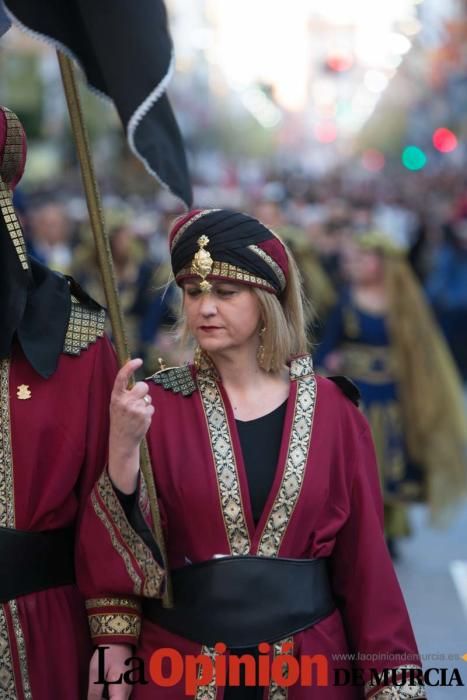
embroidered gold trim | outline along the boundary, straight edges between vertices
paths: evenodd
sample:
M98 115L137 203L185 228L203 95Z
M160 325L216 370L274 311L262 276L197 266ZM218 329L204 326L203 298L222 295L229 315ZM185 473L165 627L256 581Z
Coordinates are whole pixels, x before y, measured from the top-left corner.
M100 506L93 491L91 494L91 500L95 513L101 521L108 532L113 546L115 550L123 560L128 574L134 585L133 591L136 596L140 594L142 583L141 579L133 567L130 556L123 545L119 541L114 529L113 525Z
M156 597L160 591L164 577L164 571L155 560L151 551L130 525L118 500L109 477L105 471L97 483L99 494L107 509L111 516L113 522L117 524L120 534L123 539L126 546L137 562L144 574L144 583L142 588L137 592L141 595L149 597Z
M78 355L92 343L104 335L105 319L105 313L104 309L90 309L83 305L76 299L72 297L71 311L65 338L63 352L67 354Z
M10 649L10 642L6 617L4 606L0 605L0 697L5 700L17 700L17 696L14 671L12 655Z
M10 363L8 359L4 359L0 361L0 526L14 528L15 524L14 472L11 439L10 416L9 379L9 373Z
M12 203L12 196L10 190L0 178L0 211L9 235L15 248L23 270L28 270L28 264L26 248L22 230Z
M131 598L118 598L107 597L103 598L87 599L85 603L86 609L102 608L107 607L117 607L121 608L123 607L132 609L139 612L141 611L141 605L139 601Z
M282 655L293 655L293 637L289 637L276 643L273 646L273 657L275 658ZM270 684L268 696L268 700L287 700L288 696L288 687L280 686L272 680ZM291 646L284 653L282 650L282 644L290 644ZM287 671L284 674L284 678L288 677Z
M281 291L284 291L286 284L286 279L284 273L278 264L274 261L272 257L266 253L263 249L258 246L254 245L249 245L248 248L261 257L266 264L271 268L278 280Z
M426 694L425 686L421 685L410 685L409 682L396 686L392 685L381 688L370 680L365 686L365 694L367 700L426 700ZM420 669L419 665L407 664L396 668L393 671L402 678L403 669ZM408 680L410 681L410 676Z
M261 556L278 556L283 538L293 513L303 484L309 452L316 397L316 383L314 375L300 376L310 370L310 364L308 358L300 358L292 362L290 371L291 377L299 376L286 462L281 483L261 536L257 553Z
M396 369L394 363L394 358L389 347L383 346L373 346L357 343L346 343L341 347L342 361L341 373L350 377L354 380L365 381L374 384L383 384L390 383L395 381Z
M209 684L198 687L195 698L195 700L214 700L217 696L217 689L215 671L216 652L213 648L203 645L200 654L208 657L211 659L213 670L214 668L213 677ZM198 678L200 677L202 669L200 668L198 674Z
M173 239L170 248L171 252L179 240L187 229L193 224L201 218L209 214L220 210L218 207L213 209L209 209L203 210L185 222L177 232Z
M224 524L231 554L244 555L249 553L250 547L250 540L241 497L237 466L226 411L218 385L210 375L208 371L198 371L197 380L204 409L211 445Z
M200 375L210 377L213 381L219 381L220 377L216 367L209 355L198 346L196 350L195 349L194 365L197 371L202 374Z
M0 210L9 234L17 253L23 269L28 270L26 247L22 231L13 206L10 186L21 165L22 149L22 126L17 116L6 108L2 108L6 121L6 137L3 157L0 167Z
M29 678L29 673L28 669L26 648L23 631L21 625L16 600L12 600L8 604L10 610L18 655L21 677L22 688L24 697L24 700L32 700L32 695Z
M209 277L210 278L220 277L242 283L246 283L263 288L275 294L276 289L264 279L260 277L253 275L245 270L229 263L224 262L214 261ZM196 272L191 268L184 268L177 273L176 278L177 283L184 278L197 276Z
M291 380L294 380L312 375L313 373L313 361L311 355L304 355L292 359L290 366L290 376Z
M91 637L93 639L104 636L125 636L138 638L141 630L141 618L139 614L122 613L98 614L88 614L88 619Z
M138 503L140 510L145 519L152 523L151 516L150 505L147 487L145 479L141 472L140 477L139 494Z
M11 185L21 165L21 161L23 148L23 132L21 123L16 115L8 109L3 107L2 110L6 119L6 136L3 157L0 167L1 178L7 186Z
M13 458L11 440L9 390L9 373L10 363L8 359L2 359L0 363L0 526L15 528L14 477ZM13 664L10 649L10 644L16 644L20 667L22 688L25 700L32 700L30 688L24 637L20 622L16 601L12 600L7 605L11 616L14 634L14 640L9 641L6 616L1 605L0 630L0 689L5 685L9 694L11 688L12 695L6 694L6 700L16 700L15 682L20 682L20 678L15 680Z

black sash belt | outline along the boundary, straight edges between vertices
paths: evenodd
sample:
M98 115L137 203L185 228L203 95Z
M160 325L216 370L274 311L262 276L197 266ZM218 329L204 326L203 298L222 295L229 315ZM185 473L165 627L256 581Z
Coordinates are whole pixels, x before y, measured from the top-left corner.
M74 568L74 533L72 528L61 529L44 532L30 532L0 527L0 603L4 603L20 596L54 587L70 584L75 581Z
M329 581L326 559L307 560L250 556L229 556L210 560L171 571L175 608L164 609L159 600L144 600L143 613L146 618L171 632L208 646L222 641L230 648L240 649L255 646L262 642L275 642L314 625L327 616L336 608Z

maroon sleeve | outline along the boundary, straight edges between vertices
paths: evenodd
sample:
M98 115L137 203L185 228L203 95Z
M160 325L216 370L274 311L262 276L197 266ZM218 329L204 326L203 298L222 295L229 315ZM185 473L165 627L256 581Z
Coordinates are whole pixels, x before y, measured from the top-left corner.
M140 624L139 603L133 597L102 595L95 597L89 595L87 583L89 577L86 571L100 567L100 562L95 557L88 561L81 545L79 534L85 515L89 496L107 461L109 425L109 413L110 397L118 366L114 350L108 338L103 337L85 351L94 358L89 386L87 388L88 395L87 414L84 418L86 426L86 447L78 485L79 509L77 528L77 539L75 563L78 585L85 596L91 635L96 644L102 643L109 638L99 639L99 631L104 629L122 633L111 640L113 641L135 643ZM79 372L79 360L76 364Z
M117 368L113 351L110 346L96 359L93 386L90 392L88 422L88 452L81 487L84 505L79 524L76 564L78 585L85 596L91 635L95 644L114 643L125 643L136 644L140 629L140 596L156 597L163 590L164 572L149 546L128 521L105 467L107 461L110 395ZM149 522L147 495L144 482L141 478L138 497L139 508Z
M105 336L96 341L95 345L90 347L86 352L94 355L94 361L92 369L90 383L87 388L88 396L87 414L85 418L86 428L86 450L78 486L81 513L93 486L100 475L107 461L109 428L109 414L110 398L114 382L118 369L116 354L110 340Z

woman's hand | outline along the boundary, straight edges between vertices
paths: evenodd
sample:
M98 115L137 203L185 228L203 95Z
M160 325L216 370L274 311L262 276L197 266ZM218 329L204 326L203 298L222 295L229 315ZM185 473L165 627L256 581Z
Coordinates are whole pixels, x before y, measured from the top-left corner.
M134 654L131 646L122 644L112 644L105 648L105 652L103 668L99 669L99 653L97 649L94 653L90 663L89 672L89 679L87 700L101 700L103 696L104 687L101 676L102 670L106 681L114 681L120 679L123 673L131 669L124 662ZM126 700L130 697L132 686L123 682L119 684L108 685L108 697L112 700Z
M138 382L129 390L128 383L133 372L142 365L142 360L136 359L128 362L121 368L116 377L110 403L109 473L110 477L115 486L124 493L133 493L136 487L139 468L139 446L149 427L155 410L151 402L148 385L144 382Z

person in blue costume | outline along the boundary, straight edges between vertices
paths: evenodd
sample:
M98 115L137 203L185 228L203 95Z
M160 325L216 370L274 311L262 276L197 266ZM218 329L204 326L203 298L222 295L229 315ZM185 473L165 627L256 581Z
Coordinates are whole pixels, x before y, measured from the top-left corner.
M406 505L411 502L428 502L434 522L438 521L465 493L467 484L465 455L466 431L462 403L461 383L448 349L438 329L418 284L403 255L383 233L371 232L355 237L347 243L343 251L343 265L349 283L328 319L322 341L315 352L315 362L326 373L341 373L351 378L361 392L362 408L370 422L376 449L385 504L385 528L390 550L395 554L395 539L410 533Z

